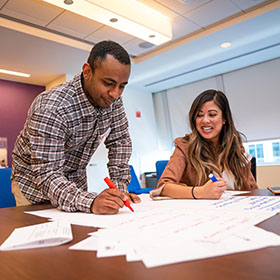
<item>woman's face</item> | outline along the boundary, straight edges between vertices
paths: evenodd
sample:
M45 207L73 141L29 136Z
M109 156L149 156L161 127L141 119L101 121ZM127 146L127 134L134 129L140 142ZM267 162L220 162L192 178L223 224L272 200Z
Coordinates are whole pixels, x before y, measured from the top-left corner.
M215 148L218 145L220 133L224 123L225 125L225 121L222 116L222 112L220 108L213 102L215 101L208 101L203 104L199 111L197 116L195 120L196 126L196 128L201 136L205 139L211 141Z

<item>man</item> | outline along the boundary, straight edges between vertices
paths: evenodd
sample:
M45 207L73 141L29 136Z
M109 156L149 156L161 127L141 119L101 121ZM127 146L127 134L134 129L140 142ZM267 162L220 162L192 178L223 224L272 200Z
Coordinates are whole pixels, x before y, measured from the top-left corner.
M110 41L102 41L94 46L88 58L88 62L83 65L82 73L77 74L72 80L40 94L34 101L29 110L25 126L18 137L13 151L12 190L18 205L50 203L55 207L70 212L78 211L105 214L117 213L128 197L126 188L130 180L130 175L128 163L131 153L131 141L128 130L128 123L122 102L121 95L128 81L131 66L128 53L117 43ZM108 155L109 159L108 166L110 177L121 191L110 189L106 189L98 195L87 191L86 166L103 138L106 137L105 144L109 151ZM129 194L133 202L140 202L139 198L135 195Z

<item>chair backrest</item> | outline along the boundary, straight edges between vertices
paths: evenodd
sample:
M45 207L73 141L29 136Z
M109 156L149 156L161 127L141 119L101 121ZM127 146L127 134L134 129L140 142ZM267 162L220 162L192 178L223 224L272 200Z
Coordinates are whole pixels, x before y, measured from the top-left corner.
M251 162L251 171L256 181L256 158L254 157L252 157Z
M141 186L134 170L133 166L131 165L129 165L131 178L131 181L127 188L129 192L133 192L133 191L141 188Z
M2 208L16 206L16 204L14 196L11 191L11 178L10 180L11 174L11 168L1 168L0 171L0 208Z
M160 178L168 162L168 160L161 160L156 162L156 166L157 180L159 181Z
M154 188L141 188L141 186L137 177L134 169L132 165L129 165L131 178L131 181L127 188L129 192L139 194L143 193L147 193Z

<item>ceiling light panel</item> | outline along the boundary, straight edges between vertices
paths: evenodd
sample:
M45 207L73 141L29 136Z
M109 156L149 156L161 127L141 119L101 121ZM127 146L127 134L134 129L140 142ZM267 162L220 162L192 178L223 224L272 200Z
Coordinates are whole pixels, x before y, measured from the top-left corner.
M223 42L225 43L221 43L220 46L220 47L225 48L231 47L232 44L229 42Z
M31 76L30 74L19 72L8 70L4 69L0 69L0 73L11 75L19 76L23 77L27 77L27 78Z
M104 1L96 0L73 0L73 5L65 4L63 0L42 0L62 8L69 11L73 12L114 28L151 43L155 45L159 45L172 39L172 28L169 18L135 0L108 0Z

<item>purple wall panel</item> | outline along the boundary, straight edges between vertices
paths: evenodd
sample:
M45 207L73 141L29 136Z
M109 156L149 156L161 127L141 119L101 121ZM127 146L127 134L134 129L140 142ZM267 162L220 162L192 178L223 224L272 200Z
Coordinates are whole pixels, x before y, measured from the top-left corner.
M23 128L27 115L28 110L32 102L36 96L40 93L45 90L45 87L41 86L15 82L3 80L0 79L0 137L7 137L8 141L8 164L11 168L11 155L16 139L20 132Z

